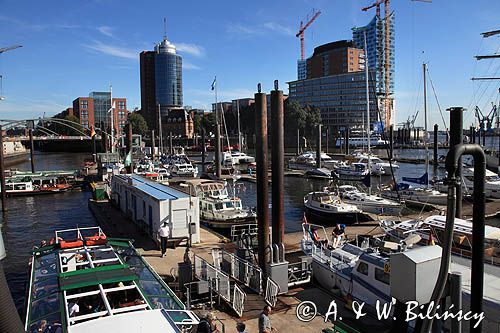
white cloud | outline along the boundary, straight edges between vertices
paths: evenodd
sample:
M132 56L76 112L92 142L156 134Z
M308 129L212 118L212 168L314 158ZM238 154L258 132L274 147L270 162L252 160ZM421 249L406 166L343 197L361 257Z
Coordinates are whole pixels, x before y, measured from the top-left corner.
M286 35L290 36L294 34L291 28L278 24L280 23L272 22L268 22L262 25L266 28L266 29L280 33Z
M100 53L114 56L129 59L138 59L140 53L136 50L124 48L103 43L99 41L93 41L93 44L85 44L84 46L88 49L99 52Z
M226 30L227 30L228 33L241 34L241 33L246 34L259 34L260 32L258 29L252 28L238 24L230 24L232 25L228 25Z
M194 56L201 57L205 56L205 51L204 47L195 44L183 43L174 43L175 46L178 51L193 55Z
M182 66L183 69L188 70L199 70L202 69L198 66L189 62L185 61L183 61Z
M113 37L113 33L111 32L115 29L114 28L107 26L99 26L101 27L97 27L97 30L104 35L109 37Z

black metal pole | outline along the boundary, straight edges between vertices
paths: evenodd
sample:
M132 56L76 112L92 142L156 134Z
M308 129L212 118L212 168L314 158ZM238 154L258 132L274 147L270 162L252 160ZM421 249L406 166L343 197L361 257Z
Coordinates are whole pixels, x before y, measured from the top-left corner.
M459 144L463 143L463 107L453 107L446 110L450 112L450 149ZM457 184L456 195L456 208L455 217L460 218L462 217L462 201L463 197L462 192L462 160L460 156L459 160L459 164L455 175L458 180Z
M255 94L255 121L256 143L256 166L257 179L256 183L257 191L257 209L258 231L258 251L259 265L266 277L266 252L269 245L269 219L268 204L269 200L268 195L268 154L267 111L266 94L260 92L261 90L259 83L258 88L259 92Z
M169 132L169 147L170 155L174 154L173 153L173 145L172 132Z
M345 155L349 155L349 129L346 125L345 132Z
M392 125L390 125L389 130L389 160L393 161L394 139L394 126Z
M470 141L472 142L469 142L474 144L476 140L475 135L475 129L472 125L470 128L470 139L471 137Z
M321 143L322 125L318 123L317 143L316 144L316 166L317 168L321 168Z
M101 141L103 148L103 152L106 153L108 152L108 138L106 133L105 132L104 121L101 121Z
M30 150L31 168L31 172L34 173L35 171L35 165L34 148L33 131L33 129L29 129L30 146Z
M128 171L130 174L133 173L133 152L132 154L133 149L132 130L132 124L130 123L128 123L127 130L127 153L130 153L130 157L131 157L130 161L130 165L128 167Z
M438 124L435 124L434 127L434 134L433 132L434 138L433 137L434 144L433 151L434 165L437 166L438 164Z
M0 127L0 178L1 192L2 210L3 212L7 211L7 198L6 191L5 172L4 155L3 134L3 130L1 124Z
M275 81L275 90L271 92L271 105L272 137L272 209L272 244L281 244L284 240L284 225L285 221L284 210L284 113L283 92L278 90L277 81Z
M215 108L215 119L216 117L215 126L215 158L215 169L216 173L215 174L218 179L222 178L221 177L221 146L220 125L220 117L218 109L218 104L216 101Z
M206 170L205 167L206 149L205 134L204 122L202 118L201 134L202 146L201 144L202 154L202 161L201 159L202 167L202 173L205 173Z

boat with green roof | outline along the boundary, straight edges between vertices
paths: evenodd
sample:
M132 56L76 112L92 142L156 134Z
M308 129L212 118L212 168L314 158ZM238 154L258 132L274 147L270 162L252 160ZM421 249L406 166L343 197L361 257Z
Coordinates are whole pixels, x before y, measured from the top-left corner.
M27 305L25 328L27 332L73 333L88 332L185 332L195 328L199 321L198 317L193 312L189 311L176 295L134 247L131 240L125 239L107 238L99 226L56 231L53 239L48 242L43 242L39 248L34 249L31 263L31 277L26 299Z

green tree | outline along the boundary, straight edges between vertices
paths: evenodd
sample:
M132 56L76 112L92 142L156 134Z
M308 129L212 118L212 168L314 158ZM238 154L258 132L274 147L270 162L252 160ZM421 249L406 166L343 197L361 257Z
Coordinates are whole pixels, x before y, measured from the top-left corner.
M138 134L142 136L146 136L148 133L148 127L147 123L143 117L143 116L138 113L131 113L128 118L129 123L132 125L132 130L133 134Z
M59 125L55 127L61 128L60 129L60 134L69 135L82 135L81 132L83 132L83 128L81 124L80 123L80 119L77 117L73 115L69 115L65 116L64 120L66 120L65 125ZM71 123L67 122L69 121L73 123Z
M215 112L208 112L210 113L206 113L203 117L203 124L205 131L207 135L211 132L215 132L215 122L216 124Z
M285 123L285 134L290 135L296 136L297 129L303 131L306 126L307 119L307 115L305 110L301 107L299 103L295 101L291 101L286 100L284 105L285 109L284 121Z
M306 119L305 125L306 134L310 137L315 137L317 134L317 126L322 123L321 114L319 107L312 105L307 105L305 109Z

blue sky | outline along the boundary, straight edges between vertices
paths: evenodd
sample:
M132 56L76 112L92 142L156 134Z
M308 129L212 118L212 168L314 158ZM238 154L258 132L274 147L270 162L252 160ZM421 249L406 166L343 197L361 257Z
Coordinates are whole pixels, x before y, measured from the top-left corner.
M306 55L310 56L315 46L332 41L351 38L351 27L367 24L376 12L362 12L361 8L373 2L369 0L212 1L124 1L112 0L78 1L34 1L4 0L0 3L0 47L21 43L23 48L0 54L0 73L3 77L3 95L7 98L0 102L0 118L14 119L52 115L71 105L73 98L88 95L90 91L107 90L111 82L114 95L128 98L129 109L140 106L139 51L151 49L163 37L163 17L167 17L167 36L177 47L184 60L184 105L208 109L214 98L210 88L213 77L217 74L220 100L253 96L258 82L262 82L264 90L271 90L274 79L279 79L282 90L287 91L286 82L296 79L296 62L300 54L299 40L295 36L300 21L315 7L323 12L305 33ZM488 109L494 100L498 101L499 81L471 82L471 76L500 76L500 60L474 60L473 55L499 52L500 36L482 39L481 32L499 29L500 1L471 0L439 1L425 3L408 0L397 0L390 5L396 14L396 93L397 122L422 109L422 60L427 62L443 113L448 106L463 106L471 110L476 105ZM428 92L430 122L443 124L430 86ZM468 125L474 120L470 111L464 116ZM423 120L420 114L417 123L422 124Z

